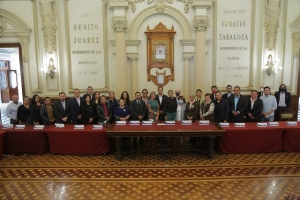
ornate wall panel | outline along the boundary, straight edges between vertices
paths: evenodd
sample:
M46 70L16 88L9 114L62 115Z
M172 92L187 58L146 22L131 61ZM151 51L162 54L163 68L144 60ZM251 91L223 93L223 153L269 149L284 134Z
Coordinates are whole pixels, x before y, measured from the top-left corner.
M72 92L75 87L85 91L88 85L94 86L94 91L108 92L108 57L107 51L108 47L107 32L107 4L105 1L91 0L86 0L83 2L80 0L65 0L66 32L68 40L67 42L68 64L68 76L69 92ZM69 10L73 10L70 14Z
M220 1L214 0L214 33L213 50L214 48L213 63L213 84L218 86L218 89L225 90L226 85L230 84L233 85L239 85L242 90L251 90L253 86L253 59L254 50L253 46L255 29L255 12L256 0L236 0Z

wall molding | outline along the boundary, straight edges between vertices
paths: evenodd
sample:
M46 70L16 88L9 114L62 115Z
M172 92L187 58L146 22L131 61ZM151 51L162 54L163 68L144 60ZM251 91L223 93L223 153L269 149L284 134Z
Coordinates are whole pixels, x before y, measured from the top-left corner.
M158 13L155 6L151 6L151 7L145 9L138 14L134 19L129 29L129 38L132 40L134 40L138 38L137 35L138 30L144 20L153 15L158 14L165 14L170 16L177 20L181 27L183 31L183 38L181 39L192 39L192 32L190 24L184 15L176 9L170 6L165 5L165 9L163 13Z

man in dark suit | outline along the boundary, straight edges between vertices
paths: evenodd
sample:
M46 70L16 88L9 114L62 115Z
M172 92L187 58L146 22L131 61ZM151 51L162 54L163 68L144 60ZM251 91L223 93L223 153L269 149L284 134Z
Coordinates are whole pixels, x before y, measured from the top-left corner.
M84 94L83 97L84 101L85 99L85 98L88 94L91 98L91 102L92 101L94 96L93 95L93 87L92 86L88 86L87 89L87 94Z
M232 86L231 85L227 85L226 88L226 94L225 92L222 96L222 98L227 100L227 102L229 98L232 94L233 96L232 90Z
M217 86L213 85L212 87L211 85L211 92L212 92L210 96L212 101L214 102L216 99Z
M263 108L263 103L261 99L258 99L258 91L254 90L252 90L251 93L251 98L248 99L247 104L247 113L246 118L248 122L260 122L262 117L261 116L261 112Z
M239 86L235 86L234 89L234 95L231 95L228 100L229 105L230 109L230 121L233 122L243 122L244 120L244 116L247 109L247 101L246 97L240 94L240 88Z
M131 116L132 114L131 120L138 120L142 121L145 116L147 112L147 108L144 101L141 100L141 94L140 92L136 92L135 95L135 100L131 101L130 104L130 108Z
M156 100L157 100L160 106L159 111L159 116L158 121L160 121L164 119L163 108L164 110L164 104L167 100L168 98L167 96L163 94L163 87L159 86L158 89L158 93L155 99Z
M70 103L64 99L66 99L66 96L64 92L60 92L59 95L59 100L54 103L54 109L55 117L56 121L54 122L59 123L66 124L70 124L71 120L71 118Z
M73 124L81 124L82 122L81 120L82 116L80 110L80 105L83 105L84 101L85 100L81 97L80 96L80 90L76 88L73 93L74 93L74 97L70 100L70 104L71 118Z
M229 106L228 101L224 98L222 98L222 95L220 91L217 91L216 94L216 101L214 102L215 106L214 111L214 117L216 122L221 123L225 122L225 123L229 121ZM232 95L233 97L233 94Z
M279 91L275 92L275 96L277 103L277 108L275 112L275 114L276 120L280 120L280 114L283 112L287 111L290 107L291 97L290 92L287 92L286 86L285 84L281 84L279 88Z
M189 94L189 99L190 101L186 103L185 118L188 120L195 120L199 119L199 113L200 107L199 103L195 101L195 95L191 94L190 96Z

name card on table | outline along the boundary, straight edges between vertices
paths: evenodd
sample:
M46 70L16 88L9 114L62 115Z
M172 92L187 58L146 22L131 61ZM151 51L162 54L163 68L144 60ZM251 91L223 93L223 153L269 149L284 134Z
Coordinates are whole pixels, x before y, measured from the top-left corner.
M152 125L154 123L151 121L142 121L142 125Z
M268 123L257 123L257 127L268 127Z
M116 121L116 125L126 125L126 121Z
M25 129L25 125L17 125L16 124L15 129Z
M93 125L93 127L91 128L96 129L102 129L103 127L103 125Z
M297 126L297 121L287 121L286 124L288 126Z
M165 125L175 125L175 121L165 121Z
M74 129L84 129L84 125L74 125Z
M222 127L229 127L230 126L229 123L219 123L219 126Z
M209 125L210 124L209 120L199 120L199 125Z
M34 129L44 129L44 125L34 125Z
M130 121L129 124L132 125L140 125L140 121Z
M64 128L65 127L64 124L61 124L55 123L55 128Z
M271 126L279 126L279 123L277 122L268 122L268 125Z
M12 129L13 128L13 124L3 124L2 127L2 129Z
M183 125L192 125L192 120L182 120L181 123Z
M234 123L234 127L245 127L245 123Z

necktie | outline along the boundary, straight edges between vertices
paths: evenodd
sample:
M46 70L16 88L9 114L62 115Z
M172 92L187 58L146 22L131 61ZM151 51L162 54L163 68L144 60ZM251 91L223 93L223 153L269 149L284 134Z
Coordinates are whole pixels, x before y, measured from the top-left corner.
M140 110L140 100L138 100L138 107Z
M64 110L65 110L65 101L62 101L62 105Z

